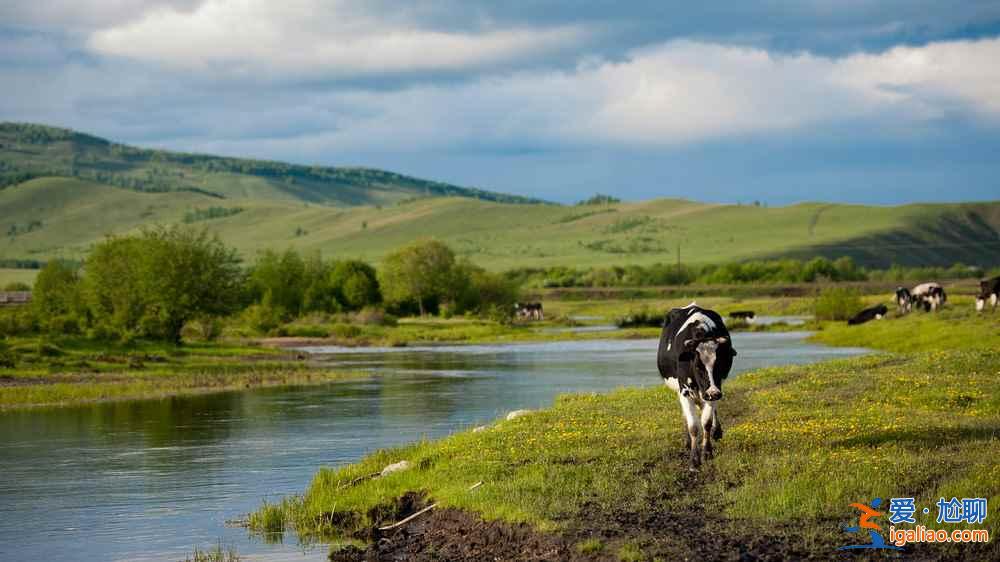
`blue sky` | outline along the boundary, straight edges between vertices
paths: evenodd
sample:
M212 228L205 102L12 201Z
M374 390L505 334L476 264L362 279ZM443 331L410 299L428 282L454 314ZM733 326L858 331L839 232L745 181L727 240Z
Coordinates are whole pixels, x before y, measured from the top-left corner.
M0 119L57 124L138 145L332 165L361 165L568 203L599 191L628 199L675 197L728 202L761 200L773 204L818 200L885 204L1000 198L1000 2L812 0L727 3L535 1L531 2L291 0L55 0L48 2L13 0L0 5Z

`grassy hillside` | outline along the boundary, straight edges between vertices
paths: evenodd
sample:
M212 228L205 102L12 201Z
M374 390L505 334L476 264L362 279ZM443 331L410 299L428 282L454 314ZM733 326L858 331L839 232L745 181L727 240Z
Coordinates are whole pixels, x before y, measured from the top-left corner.
M73 177L140 192L195 192L223 199L269 199L342 205L383 204L414 197L435 196L457 196L518 203L533 201L526 198L419 179L380 170L352 167L303 166L271 161L232 158L137 148L69 130L33 124L0 123L0 188L43 177Z
M1000 203L882 207L850 205L803 204L769 208L704 204L679 200L658 200L602 206L575 206L507 204L467 198L423 198L386 205L345 208L272 198L219 199L199 192L147 193L76 179L42 177L0 190L0 257L17 258L82 257L90 245L108 233L128 232L145 224L185 223L207 227L250 258L261 248L320 250L324 255L359 257L376 261L394 248L420 237L431 236L444 240L465 256L492 269L552 265L585 266L676 261L678 245L684 263L705 263L778 256L851 255L870 265L972 263L995 266L1000 258ZM899 248L886 241L905 237L909 246Z
M606 205L558 206L525 198L453 186L370 169L315 167L134 148L68 130L41 126L4 123L0 125L0 234L0 258L79 258L105 234L129 232L143 225L187 223L211 229L249 258L262 248L318 250L329 256L351 256L377 261L392 249L420 237L433 236L450 243L459 253L492 269L556 265L579 266L645 264L680 260L686 263L711 263L758 258L850 255L864 265L944 265L958 261L985 266L1000 265L1000 203L882 207L812 203L770 208L708 204L668 199Z

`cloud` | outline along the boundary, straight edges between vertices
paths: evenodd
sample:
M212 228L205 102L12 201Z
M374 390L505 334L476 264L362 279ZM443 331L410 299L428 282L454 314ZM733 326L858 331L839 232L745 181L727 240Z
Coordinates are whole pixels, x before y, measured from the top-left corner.
M607 144L623 146L668 146L737 137L800 133L814 127L862 122L905 132L946 117L976 117L987 127L1000 124L1000 67L988 62L1000 58L1000 39L935 43L920 47L899 47L877 55L859 54L837 58L809 54L775 55L764 50L678 40L632 52L624 61L585 61L572 71L525 72L448 85L420 85L394 91L342 90L310 95L307 105L315 111L334 116L339 126L293 142L326 146L330 149L476 149L480 147L558 147Z
M86 45L96 53L164 65L177 69L205 71L224 76L267 77L292 75L316 77L403 73L474 68L538 56L549 51L564 49L580 42L587 35L580 26L527 27L479 30L475 33L421 28L389 18L377 18L347 3L316 0L299 0L277 3L266 0L211 0L192 10L165 8L149 11L142 18L93 32Z

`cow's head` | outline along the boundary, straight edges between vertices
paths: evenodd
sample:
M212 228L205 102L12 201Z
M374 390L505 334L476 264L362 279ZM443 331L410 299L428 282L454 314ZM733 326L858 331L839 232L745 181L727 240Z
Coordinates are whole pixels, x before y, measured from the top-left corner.
M686 361L694 361L694 385L704 401L716 401L722 398L721 382L728 374L731 369L733 358L738 354L732 347L730 337L704 337L696 334L695 338L685 340L684 345L685 350L681 355L680 359Z

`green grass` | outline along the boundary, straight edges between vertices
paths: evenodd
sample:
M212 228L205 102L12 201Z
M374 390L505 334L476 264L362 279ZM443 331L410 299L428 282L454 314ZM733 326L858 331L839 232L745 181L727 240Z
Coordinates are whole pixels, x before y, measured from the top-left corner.
M67 337L51 339L33 337L6 339L6 346L15 353L16 363L13 368L0 368L0 410L46 406L59 406L102 401L154 398L274 386L318 384L366 376L361 373L337 371L313 367L277 350L226 344L189 344L181 347L145 342L140 342L127 346Z
M865 347L893 352L917 352L932 349L970 349L987 351L1000 349L1000 314L976 313L973 308L973 300L969 297L952 297L944 309L932 314L916 311L902 317L895 317L895 310L890 309L890 317L881 321L874 321L858 326L848 326L844 323L826 323L822 330L810 337L812 341L829 345Z
M872 236L924 236L928 222L966 233L968 243L961 247L933 247L920 254L896 254L905 263L943 263L983 261L976 216L995 227L1000 226L1000 204L952 205L911 205L899 207L827 206L820 222L808 233L817 203L769 208L716 205L669 199L615 205L616 212L591 215L569 222L561 221L569 210L557 205L506 204L468 198L436 197L383 206L334 207L286 199L251 196L224 201L194 192L141 193L78 179L40 178L0 190L0 234L11 225L31 220L41 221L42 227L6 238L0 257L46 259L57 257L82 259L91 245L109 233L126 233L145 225L182 223L191 211L221 205L242 207L239 214L198 222L251 260L260 249L293 247L330 256L358 258L377 262L391 251L419 237L435 237L451 245L458 254L493 270L561 265L579 267L673 262L678 241L684 263L717 263L811 252L810 256L850 254L867 263L885 259L870 249ZM611 250L621 247L638 249L621 254ZM844 248L865 239L858 249ZM641 224L622 231L621 224ZM724 233L717 228L720 221L727 225ZM656 247L655 251L640 250L644 246Z
M855 516L848 503L879 497L916 497L918 505L932 506L938 497L987 497L992 504L1000 500L1000 389L1000 349L990 335L984 344L967 338L925 340L905 353L884 353L814 365L771 368L741 375L727 384L727 398L720 411L726 434L716 449L717 455L694 480L688 474L676 399L668 388L624 389L605 395L560 396L552 407L512 421L498 421L485 432L460 432L444 439L375 452L358 463L338 469L321 468L302 497L291 499L266 517L296 529L306 539L359 534L372 525L392 523L394 499L415 490L442 506L471 510L485 518L529 523L541 530L569 532L601 525L594 513L703 510L723 517L728 530L765 529L787 543L843 544L841 525ZM940 335L956 326L969 335L998 320L974 317L956 308L952 315L914 316L851 328L875 347L899 346L920 331ZM646 557L651 535L637 528L638 539L621 538L603 546L623 558ZM415 468L376 479L361 479L399 460L409 460ZM839 326L827 325L821 336L852 345ZM918 515L918 522L935 528L933 508L930 516ZM997 517L986 520L993 535L1000 527ZM468 487L479 480L485 484L470 492ZM580 549L598 548L592 542Z
M25 283L29 285L33 284L39 270L29 269L18 269L0 268L0 289L11 283L18 282Z

